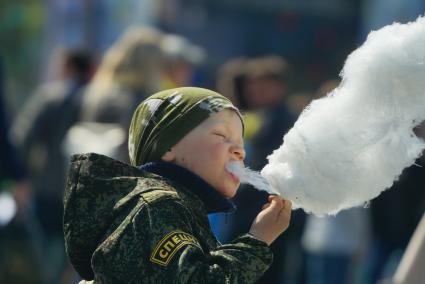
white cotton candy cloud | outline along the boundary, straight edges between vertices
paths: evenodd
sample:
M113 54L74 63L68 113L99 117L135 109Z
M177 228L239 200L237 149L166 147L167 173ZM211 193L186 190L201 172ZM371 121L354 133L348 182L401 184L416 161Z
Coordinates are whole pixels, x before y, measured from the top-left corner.
M226 164L226 169L231 173L237 176L242 184L251 184L256 188L268 192L272 194L278 194L280 193L274 190L263 176L259 172L252 170L248 167L244 167L240 161L231 161Z
M415 136L412 129L425 119L425 17L420 17L414 22L406 24L394 24L370 33L365 43L348 57L342 72L342 82L336 89L325 97L314 101L305 109L293 127L284 137L284 144L268 157L269 162L261 172L273 188L270 192L275 192L292 201L294 208L301 208L308 212L319 214L334 214L343 209L361 205L377 196L392 185L406 167L412 165L425 147L425 142Z

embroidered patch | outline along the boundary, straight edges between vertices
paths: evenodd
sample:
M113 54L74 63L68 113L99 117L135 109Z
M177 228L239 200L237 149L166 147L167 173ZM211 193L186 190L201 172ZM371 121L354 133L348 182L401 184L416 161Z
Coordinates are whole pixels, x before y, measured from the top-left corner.
M154 263L158 264L162 266L167 266L170 261L179 249L186 245L194 245L201 248L199 243L196 238L189 234L182 231L173 231L165 236L162 240L158 242L150 257L150 261Z

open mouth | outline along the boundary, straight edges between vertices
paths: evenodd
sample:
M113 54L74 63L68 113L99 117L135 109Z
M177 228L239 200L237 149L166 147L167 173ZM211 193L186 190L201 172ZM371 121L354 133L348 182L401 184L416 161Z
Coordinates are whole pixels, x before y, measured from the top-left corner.
M230 176L233 181L238 184L240 184L241 180L240 176L241 176L243 168L240 161L229 161L226 165L225 167L226 171Z
M227 171L227 172L235 183L240 183L240 179L235 175L232 173Z

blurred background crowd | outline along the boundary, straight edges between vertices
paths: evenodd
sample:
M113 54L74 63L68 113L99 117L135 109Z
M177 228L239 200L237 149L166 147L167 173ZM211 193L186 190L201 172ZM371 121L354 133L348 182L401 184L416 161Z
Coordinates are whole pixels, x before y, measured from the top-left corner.
M425 13L425 1L421 0L265 0L124 0L118 1L96 0L0 1L0 283L77 283L80 279L69 264L65 253L62 228L62 195L66 180L67 163L71 154L91 151L108 155L123 161L128 161L126 138L133 109L147 96L162 89L188 85L211 88L230 98L245 113L246 123L245 143L247 152L246 165L258 171L267 163L266 156L281 145L283 135L292 127L298 116L311 100L325 96L339 84L339 73L348 54L364 41L368 33L394 21L408 22ZM383 283L393 275L408 242L425 209L425 159L419 158L415 165L405 170L394 186L364 208L355 208L330 217L316 217L294 210L289 229L273 243L274 263L260 283L282 283L305 284ZM238 208L237 213L210 215L210 222L219 240L224 244L246 231L267 198L264 193L243 185L234 200Z

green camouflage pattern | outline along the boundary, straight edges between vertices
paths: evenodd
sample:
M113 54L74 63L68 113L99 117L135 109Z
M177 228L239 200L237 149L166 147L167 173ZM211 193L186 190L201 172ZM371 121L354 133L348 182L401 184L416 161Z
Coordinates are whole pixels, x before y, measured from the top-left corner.
M90 283L254 283L268 268L272 261L272 253L267 245L248 234L239 237L229 244L223 245L219 244L210 228L205 208L201 200L189 190L172 181L98 154L73 155L64 200L64 229L66 250L72 264L81 276Z
M162 91L151 96L141 103L134 112L129 131L129 139L128 144L130 161L132 165L141 165L147 162L159 160L165 152L173 146L189 132L212 114L219 112L225 109L232 109L239 115L243 125L243 119L237 108L232 104L230 100L215 92L207 89L192 87L181 87Z

